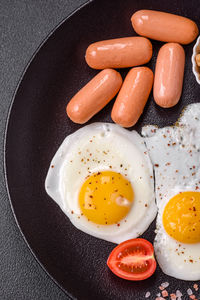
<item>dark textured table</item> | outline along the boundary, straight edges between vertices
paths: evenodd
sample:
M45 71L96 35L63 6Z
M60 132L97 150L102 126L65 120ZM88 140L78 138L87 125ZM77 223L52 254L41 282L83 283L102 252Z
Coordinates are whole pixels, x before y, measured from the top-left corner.
M15 90L25 67L38 47L45 38L55 27L61 21L75 9L87 0L1 0L0 3L0 268L1 272L0 287L0 300L27 300L48 299L59 300L68 298L46 274L33 257L23 239L15 222L11 209L6 190L3 169L3 148L5 125L9 107Z

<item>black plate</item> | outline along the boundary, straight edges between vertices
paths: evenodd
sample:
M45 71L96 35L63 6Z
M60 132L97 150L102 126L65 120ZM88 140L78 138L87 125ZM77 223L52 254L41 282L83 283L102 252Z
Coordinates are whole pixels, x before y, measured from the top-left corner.
M183 293L193 283L187 283L164 275L159 268L151 278L142 282L128 282L118 278L112 274L106 266L107 257L115 245L92 237L76 229L53 201L47 195L44 188L44 182L51 159L65 137L82 126L74 124L66 117L65 108L68 101L97 71L90 69L85 62L84 56L87 46L92 42L104 39L135 35L130 22L131 15L136 11L144 8L161 10L182 15L191 18L199 24L200 6L198 1L169 0L165 1L102 0L92 2L80 9L57 28L38 51L25 73L17 91L10 113L7 129L5 160L8 187L14 213L21 231L32 251L46 270L64 290L74 298L83 299L144 299L145 292L150 291L152 300L159 291L158 286L165 281L169 281L171 292L179 288ZM169 125L176 121L184 105L199 101L200 89L192 73L191 59L193 43L185 47L186 55L186 63L183 93L180 103L172 109L162 109L156 106L151 95L143 115L135 128L139 132L142 125L155 123L160 126ZM97 121L111 121L110 112L114 101L94 117L89 123ZM149 66L154 70L157 53L162 43L153 41L154 54ZM155 223L142 235L153 243ZM121 70L124 77L128 70Z

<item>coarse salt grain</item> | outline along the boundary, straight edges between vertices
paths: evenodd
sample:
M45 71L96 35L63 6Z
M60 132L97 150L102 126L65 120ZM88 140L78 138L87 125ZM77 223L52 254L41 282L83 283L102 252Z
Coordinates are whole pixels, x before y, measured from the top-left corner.
M165 283L161 283L161 285L163 288L167 288L169 285L169 283L167 282L163 282Z
M165 290L162 291L162 296L165 297L167 297L168 296L168 292Z
M198 284L194 284L193 286L196 292L197 290L198 292Z
M176 300L176 295L174 294L170 294L170 296L171 300Z
M195 295L190 295L190 296L191 299L195 299L196 298Z
M187 291L187 293L189 296L193 294L192 290L189 288Z
M160 297L161 295L161 293L159 293L155 296Z
M162 297L158 297L154 300L166 300Z
M146 298L150 297L151 293L149 292L148 291L145 295L145 299Z
M181 292L178 290L176 292L176 296L179 297L183 296Z

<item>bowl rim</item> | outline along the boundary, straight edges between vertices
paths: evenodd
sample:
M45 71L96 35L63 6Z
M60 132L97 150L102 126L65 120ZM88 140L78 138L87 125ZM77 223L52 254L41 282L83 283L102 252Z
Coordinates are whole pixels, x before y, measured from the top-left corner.
M197 66L195 58L198 53L200 53L200 36L198 36L198 37L195 44L193 48L193 53L191 58L192 64L192 69L193 73L195 76L197 83L200 84L200 67L198 72L197 70ZM199 50L197 49L199 46Z

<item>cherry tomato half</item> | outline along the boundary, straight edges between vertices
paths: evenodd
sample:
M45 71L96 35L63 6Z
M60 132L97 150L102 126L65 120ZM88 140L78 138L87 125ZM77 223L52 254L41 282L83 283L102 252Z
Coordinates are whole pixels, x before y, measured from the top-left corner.
M156 261L154 257L154 249L152 244L148 241L139 237L138 239L133 239L123 242L113 249L107 260L107 264L110 269L113 273L119 277L129 280L135 281L142 280L149 278L155 271L156 267Z

